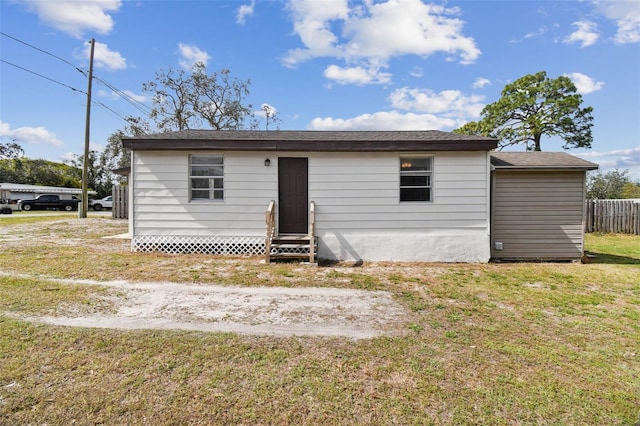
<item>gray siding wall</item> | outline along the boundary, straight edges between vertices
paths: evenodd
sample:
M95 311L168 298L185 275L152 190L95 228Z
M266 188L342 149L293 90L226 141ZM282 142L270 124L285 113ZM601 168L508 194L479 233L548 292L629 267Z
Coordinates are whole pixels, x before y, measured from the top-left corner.
M493 174L493 184L491 254L495 259L548 259L578 259L582 256L584 236L583 230L585 173L581 171L541 172L495 170ZM502 242L503 250L496 250L496 244Z

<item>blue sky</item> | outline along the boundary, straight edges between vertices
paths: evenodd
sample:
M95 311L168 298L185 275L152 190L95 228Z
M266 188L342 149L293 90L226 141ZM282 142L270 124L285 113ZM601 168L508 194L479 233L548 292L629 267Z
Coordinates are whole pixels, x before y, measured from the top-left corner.
M349 1L345 0L203 1L117 1L0 0L0 134L2 142L18 141L28 157L61 161L84 150L87 78L77 69L88 70L88 39L96 39L95 70L91 124L91 147L102 150L110 134L126 125L121 116L142 115L150 103L141 90L143 82L153 80L156 71L170 67L188 69L195 61L205 62L210 73L227 67L235 78L251 80L249 101L257 110L265 103L279 112L282 130L404 130L435 129L449 131L478 118L482 107L497 100L504 85L527 74L545 70L549 77L570 76L583 96L584 106L594 107L593 149L569 151L601 165L601 170L627 169L632 178L640 181L640 1L467 1L429 2L417 0ZM544 139L541 147L546 151L561 151L560 140ZM130 95L128 102L103 83Z

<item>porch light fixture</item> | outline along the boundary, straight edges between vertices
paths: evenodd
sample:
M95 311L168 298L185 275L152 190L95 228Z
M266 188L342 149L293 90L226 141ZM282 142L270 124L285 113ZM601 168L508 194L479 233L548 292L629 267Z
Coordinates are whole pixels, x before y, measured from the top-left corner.
M270 159L268 158L267 157L264 161L264 165L265 167L269 167L271 163Z

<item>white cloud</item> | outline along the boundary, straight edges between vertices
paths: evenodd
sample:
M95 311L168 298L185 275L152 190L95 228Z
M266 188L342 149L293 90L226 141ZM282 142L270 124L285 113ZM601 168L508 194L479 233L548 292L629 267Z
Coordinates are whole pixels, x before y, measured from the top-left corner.
M391 78L391 74L382 72L379 69L375 68L351 67L343 68L336 65L331 65L325 69L324 76L328 79L336 82L340 84L354 84L358 85L373 84L385 84L390 82Z
M250 4L246 5L242 5L238 8L236 22L241 25L244 25L246 18L246 17L254 15L255 0L252 0Z
M570 78L576 87L579 94L588 94L597 91L601 90L604 85L604 82L594 80L594 79L584 74L575 72L575 73L566 74L566 76Z
M424 73L424 71L422 67L415 67L410 71L409 75L416 78L420 78L423 77Z
M540 26L537 31L533 32L528 32L530 33L525 34L524 39L529 39L538 37L543 35L547 32L547 28L544 26Z
M462 120L478 117L485 105L483 101L485 97L480 95L465 96L462 92L455 90L445 90L437 93L427 89L419 89L403 87L392 92L389 98L393 108L423 113L439 114L446 117Z
M395 90L388 96L392 110L359 115L351 118L315 117L307 127L311 130L451 130L479 117L481 111L484 107L484 96L473 95L468 96L457 90L446 90L439 92L434 92L428 89L420 89L405 87Z
M478 78L477 78L473 84L473 88L476 89L480 89L486 86L491 84L491 82L490 80L485 78L480 77Z
M112 71L122 70L127 68L126 60L119 52L111 51L107 44L95 41L94 60L94 65L98 68L103 68ZM84 55L87 60L90 56L90 52L91 46L89 42L85 43Z
M49 131L43 127L20 127L12 130L10 124L0 121L0 137L6 137L13 140L19 144L25 143L32 144L43 144L55 146L61 146L65 144L56 137L55 133Z
M68 0L49 1L39 0L22 0L21 2L27 5L31 11L35 12L44 23L77 38L83 38L85 32L95 32L99 34L107 34L112 30L114 23L110 13L117 12L121 6L121 0L98 0L90 1Z
M597 30L597 26L595 23L588 21L578 21L571 24L578 29L564 39L564 43L571 44L576 43L576 42L581 44L581 47L587 47L592 45L596 42L599 37L599 34Z
M183 43L179 43L178 48L179 48L179 52L182 58L179 62L180 66L187 70L191 70L192 67L197 63L202 63L206 66L211 58L206 51L202 50L194 45L188 45Z
M618 28L614 40L617 44L636 43L640 42L640 4L637 0L629 1L610 1L596 0L594 3L603 15L607 18L614 21Z
M640 145L633 148L608 151L609 152L601 152L593 151L589 152L575 153L576 156L595 162L603 169L629 169L631 178L640 180Z
M285 66L294 67L299 63L316 57L331 56L342 57L341 49L336 46L338 40L331 30L331 21L348 19L349 11L347 0L325 0L321 1L307 0L290 0L289 7L293 15L294 31L300 38L305 47L304 49L299 48L290 50L284 60Z
M122 93L128 98L136 102L143 103L147 101L147 99L144 95L140 95L128 90L123 90ZM98 90L97 92L98 96L111 99L112 100L118 100L123 97L119 94L112 91Z
M457 18L459 9L430 4L425 4L419 0L390 0L383 2L365 2L350 9L347 0L318 1L314 0L290 0L290 8L294 24L294 32L299 36L304 47L288 51L284 59L285 66L293 67L302 62L321 57L331 57L343 59L347 65L340 70L368 70L386 68L390 59L397 56L412 55L426 57L436 53L445 53L449 59L457 57L462 64L471 64L479 57L480 52L472 38L462 35L463 22ZM356 78L355 82L362 85L364 80ZM373 78L370 83L378 83L379 79ZM335 65L332 71L339 71Z
M270 117L272 117L278 114L278 113L277 109L273 106L267 103L263 103L260 109L255 111L254 112L255 115L262 118L266 118L267 114L268 113Z
M430 114L402 113L395 111L389 111L387 112L378 112L371 114L364 114L348 119L335 119L331 117L327 117L323 118L319 117L312 120L307 128L310 130L433 130L449 128L453 128L459 124L455 120L447 118L443 118Z

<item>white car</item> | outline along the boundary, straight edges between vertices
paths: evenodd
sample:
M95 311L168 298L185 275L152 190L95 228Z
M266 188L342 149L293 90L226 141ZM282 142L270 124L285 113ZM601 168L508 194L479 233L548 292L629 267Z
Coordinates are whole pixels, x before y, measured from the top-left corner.
M92 200L91 202L91 206L95 211L99 211L105 208L107 209L111 209L112 207L112 196L108 196L104 198L97 200Z

